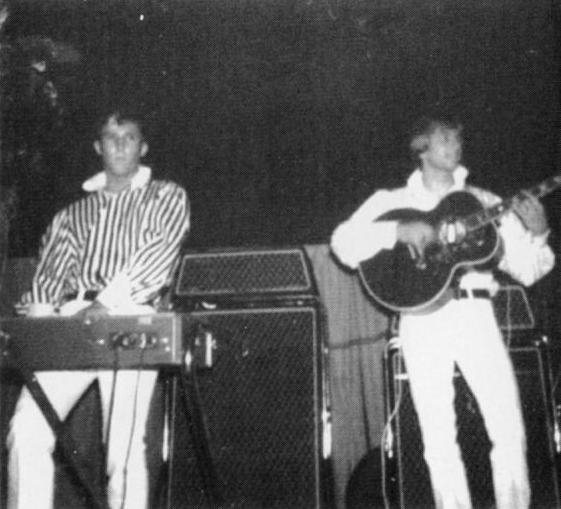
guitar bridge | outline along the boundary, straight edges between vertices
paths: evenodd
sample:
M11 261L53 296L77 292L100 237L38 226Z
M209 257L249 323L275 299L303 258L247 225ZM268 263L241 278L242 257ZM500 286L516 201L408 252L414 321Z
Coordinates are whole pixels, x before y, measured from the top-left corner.
M449 245L461 243L465 238L467 234L467 230L466 226L463 221L459 220L446 220L441 222L438 231L438 237L441 243Z

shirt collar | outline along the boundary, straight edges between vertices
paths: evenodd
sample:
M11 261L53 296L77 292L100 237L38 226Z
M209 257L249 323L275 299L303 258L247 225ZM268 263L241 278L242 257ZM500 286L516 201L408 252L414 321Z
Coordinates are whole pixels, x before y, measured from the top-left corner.
M106 185L107 177L105 171L101 171L85 181L82 185L82 189L87 192L91 192L100 191L104 189ZM138 170L131 180L131 189L135 189L143 187L151 180L151 168L143 165L140 165Z
M450 192L455 191L462 190L465 186L466 181L469 174L469 171L464 166L460 165L453 171L453 178L454 182L451 188L450 187ZM417 191L426 191L423 183L422 176L422 172L418 167L409 177L407 182L407 186Z

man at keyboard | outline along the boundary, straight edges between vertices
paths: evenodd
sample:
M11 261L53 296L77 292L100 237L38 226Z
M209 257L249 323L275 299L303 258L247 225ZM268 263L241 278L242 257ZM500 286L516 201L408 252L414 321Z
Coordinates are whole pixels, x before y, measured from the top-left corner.
M154 312L152 303L168 280L182 241L190 226L190 209L186 191L172 182L152 179L151 169L140 162L148 150L140 118L132 112L114 108L101 118L93 147L102 160L102 171L82 184L87 195L56 214L42 239L38 265L30 289L22 298L16 309L30 318L40 316L75 316L87 320L94 317L117 314L142 314ZM145 454L144 430L157 373L153 371L88 371L37 372L37 380L62 421L95 378L99 383L103 415L103 430L107 448L108 504L110 508L142 509L148 506L148 477ZM29 391L25 386L17 403L8 434L8 508L13 509L49 509L53 507L54 491L54 465L52 456L55 446L55 435Z

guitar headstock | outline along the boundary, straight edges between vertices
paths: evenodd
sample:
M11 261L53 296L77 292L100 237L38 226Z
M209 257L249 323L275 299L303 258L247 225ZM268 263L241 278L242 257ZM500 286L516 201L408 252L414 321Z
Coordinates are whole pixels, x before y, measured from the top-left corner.
M561 186L561 173L556 175L555 175L551 177L557 186Z
M535 186L531 188L526 190L526 192L531 194L538 198L540 198L548 194L556 189L561 186L561 174L557 174L550 177ZM522 195L521 193L518 194Z

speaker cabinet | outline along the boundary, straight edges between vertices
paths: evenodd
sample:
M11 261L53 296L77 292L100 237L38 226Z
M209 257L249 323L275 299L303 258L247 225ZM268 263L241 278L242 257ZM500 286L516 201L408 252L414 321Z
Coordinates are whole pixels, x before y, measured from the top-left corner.
M531 508L550 509L561 507L559 498L558 475L553 435L552 405L549 388L549 369L546 352L539 346L510 349L511 355L519 387L527 436L529 477L532 494ZM394 408L396 400L400 401L393 423L394 438L393 447L394 458L392 471L385 477L391 479L390 489L394 506L403 509L429 508L434 506L428 470L423 457L423 448L418 420L411 397L407 375L399 348L389 351L387 366L387 395L390 409ZM474 508L493 508L494 501L490 462L489 461L490 444L477 403L462 376L457 372L455 379L456 396L455 403L458 426L458 438L465 464Z
M329 502L328 429L326 425L327 403L324 375L324 348L319 328L318 309L314 306L260 309L199 311L191 313L191 319L201 323L214 339L210 367L196 369L197 393L207 434L211 463L216 475L223 504L210 503L205 488L202 464L197 457L192 426L179 403L175 411L170 486L171 507L175 509L214 506L250 509L264 508L301 509L324 508Z

